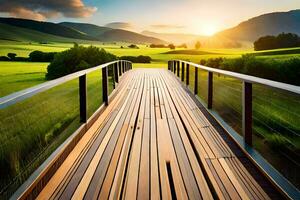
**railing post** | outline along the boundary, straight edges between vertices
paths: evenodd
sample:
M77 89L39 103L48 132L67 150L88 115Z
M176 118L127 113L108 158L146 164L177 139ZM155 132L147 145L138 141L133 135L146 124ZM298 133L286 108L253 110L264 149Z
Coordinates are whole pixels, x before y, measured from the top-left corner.
M174 68L174 61L171 61L171 66L173 74L175 69Z
M188 63L186 66L186 85L189 85L189 68L190 68Z
M181 81L184 82L185 68L185 64L186 63L182 62L182 66L181 75Z
M114 63L114 78L116 83L119 83L119 73L118 66L118 62Z
M125 73L125 62L123 60L122 63L123 73Z
M208 100L207 105L208 109L212 109L213 99L213 72L208 72Z
M195 67L195 75L194 90L194 94L197 95L198 93L198 69L199 68Z
M173 71L175 75L176 73L177 68L176 65L176 61L173 61L173 66L174 70Z
M243 118L242 123L244 139L245 143L251 146L252 146L252 83L246 82L244 80L243 85L243 104L242 102L243 110Z
M104 101L105 105L108 105L108 72L107 67L103 67L105 68L102 68L102 89L103 95L102 93L103 99L103 103Z
M179 61L175 61L177 62L177 75L179 78L180 74L180 62Z
M170 65L170 61L168 61L168 70L171 71Z
M118 65L118 69L119 75L120 77L122 75L121 62L120 60L117 65Z
M79 97L80 113L80 122L81 122L85 123L87 120L87 95L86 78L86 74L85 74L79 77Z

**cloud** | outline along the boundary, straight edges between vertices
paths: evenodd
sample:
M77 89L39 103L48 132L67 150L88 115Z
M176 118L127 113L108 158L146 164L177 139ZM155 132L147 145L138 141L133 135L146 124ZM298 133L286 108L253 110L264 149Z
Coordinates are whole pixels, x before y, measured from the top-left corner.
M165 29L181 29L185 28L185 26L179 25L164 24L155 24L150 26L152 27L150 28Z
M104 26L116 29L134 29L134 27L131 23L125 22L112 22L114 23L109 23Z
M95 7L91 7L85 6L81 0L24 0L0 0L0 12L7 13L12 16L22 18L33 19L42 21L48 18L51 18L61 16L73 18L79 18L88 17L92 15L98 9Z

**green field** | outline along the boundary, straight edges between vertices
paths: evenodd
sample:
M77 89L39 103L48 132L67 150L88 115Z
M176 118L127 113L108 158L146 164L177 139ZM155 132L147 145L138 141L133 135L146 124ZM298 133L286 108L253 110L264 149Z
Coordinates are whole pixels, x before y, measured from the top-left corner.
M31 174L54 149L60 144L79 126L78 95L78 79L61 85L0 111L0 167L6 172L1 174L0 188L5 188L14 177L13 183L8 187L12 191ZM298 137L294 138L291 132L300 132L299 97L279 91L275 91L255 86L254 91L254 106L255 124L254 128L257 135L255 139L255 146L259 149L265 149L265 142L277 145L286 145L299 151L300 142ZM102 48L118 56L132 56L145 55L150 56L154 61L150 64L144 64L134 63L133 68L167 67L167 61L173 59L187 60L198 63L202 59L221 57L234 58L246 53L253 53L264 58L286 59L293 57L300 57L299 52L300 48L255 52L249 49L211 49L191 50L179 49L175 51L165 48L152 49L140 44L139 49L119 48L129 44L96 44L95 46ZM12 62L0 62L0 97L45 82L45 75L48 63ZM241 129L241 82L215 75L214 108L238 133ZM38 50L49 52L58 52L72 47L73 43L53 43L47 44L6 42L0 41L0 56L5 55L10 52L17 53L18 56L27 56L31 51ZM98 71L88 75L88 109L89 117L101 104L101 72ZM201 72L199 82L199 96L206 102L206 95L207 73ZM282 156L277 153L276 159L270 161L276 166ZM193 82L193 74L191 69L190 81ZM113 84L110 80L110 92ZM289 130L282 130L283 126ZM275 127L271 131L269 127ZM283 133L278 136L277 132Z

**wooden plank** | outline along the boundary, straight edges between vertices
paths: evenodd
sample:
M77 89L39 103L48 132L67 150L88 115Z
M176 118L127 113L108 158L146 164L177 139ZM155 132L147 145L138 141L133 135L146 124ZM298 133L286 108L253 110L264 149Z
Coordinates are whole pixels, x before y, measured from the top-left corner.
M227 163L235 169L237 169L233 171L238 175L236 175L239 179L240 177L240 182L244 183L244 188L247 188L254 197L254 198L265 199L270 199L269 197L262 188L254 179L249 173L239 160L238 159L240 158L231 158L226 160L228 160L228 162Z
M241 196L240 198L239 193L232 184L228 177L226 173L221 166L218 159L212 159L210 160L218 177L219 177L227 192L231 199L241 199Z
M241 198L244 199L249 199L248 195L246 193L238 181L229 167L224 159L225 158L220 158L219 160L218 158L219 162L227 175L233 185Z
M150 166L151 182L150 186L151 194L151 199L153 200L160 199L160 183L158 161L158 149L157 138L156 119L155 110L154 91L154 81L151 77L151 91L150 96L151 100L150 107L151 105L150 111L151 109L151 117L150 121L151 125L150 147Z
M146 93L144 117L143 131L142 142L141 156L139 174L138 188L138 192L137 199L149 199L150 197L150 118L150 87L150 82L149 77L148 75L145 81L147 82L146 87L144 92Z
M168 178L168 175L166 167L166 161L170 162L170 160L166 160L164 159L167 155L165 154L169 154L166 145L161 144L161 134L166 131L167 131L167 127L166 122L164 123L165 120L159 119L157 119L157 123L158 149L159 170L161 187L161 193L162 199L172 199L172 195L171 193L170 186Z

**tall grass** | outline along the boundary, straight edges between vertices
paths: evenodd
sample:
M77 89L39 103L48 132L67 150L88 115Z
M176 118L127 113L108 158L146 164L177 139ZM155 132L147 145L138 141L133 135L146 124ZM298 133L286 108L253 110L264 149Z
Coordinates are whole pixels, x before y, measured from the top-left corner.
M0 175L0 196L5 195L10 195L58 146L72 133L80 126L79 119L79 101L78 80L75 79L34 96L24 101L0 110L0 166L1 170ZM91 116L102 103L102 81L101 70L98 70L87 75L88 107L88 115ZM109 80L109 93L113 92L111 77Z

